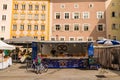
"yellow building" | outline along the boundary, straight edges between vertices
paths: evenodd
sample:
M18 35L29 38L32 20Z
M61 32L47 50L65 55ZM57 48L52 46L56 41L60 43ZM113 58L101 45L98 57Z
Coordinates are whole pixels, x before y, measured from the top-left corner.
M106 5L106 16L107 30L107 38L113 39L120 40L120 0L107 0Z
M42 40L48 40L49 38L49 10L50 12L49 8L50 4L49 5L50 1L48 0L13 0L12 13L12 17L11 28L10 32L11 30L10 38L15 38L25 36L30 36L37 39Z

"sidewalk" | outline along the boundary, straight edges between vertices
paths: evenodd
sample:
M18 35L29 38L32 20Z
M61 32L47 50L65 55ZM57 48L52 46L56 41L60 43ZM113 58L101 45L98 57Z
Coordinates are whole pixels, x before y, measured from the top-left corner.
M103 69L99 70L101 69L97 70L88 70L72 69L49 69L48 72L40 74L37 74L33 72L27 72L25 68L25 64L18 64L16 63L14 64L10 67L4 70L1 70L0 73L0 80L120 80L120 71L115 71Z

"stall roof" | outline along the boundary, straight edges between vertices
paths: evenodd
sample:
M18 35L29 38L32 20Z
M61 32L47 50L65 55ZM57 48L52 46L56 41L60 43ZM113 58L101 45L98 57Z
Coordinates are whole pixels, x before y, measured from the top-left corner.
M93 43L95 41L41 41L38 43L42 43L45 44L46 43L50 44L54 44L57 43L55 44L59 43L57 44L62 43Z

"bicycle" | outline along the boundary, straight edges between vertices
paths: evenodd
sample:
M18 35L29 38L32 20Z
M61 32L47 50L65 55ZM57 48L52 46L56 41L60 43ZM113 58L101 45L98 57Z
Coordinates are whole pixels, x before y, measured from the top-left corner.
M26 69L28 71L32 70L30 69L34 69L34 70L37 74L40 73L47 72L48 70L48 64L47 63L43 61L39 64L33 61L29 60L25 61L27 62Z

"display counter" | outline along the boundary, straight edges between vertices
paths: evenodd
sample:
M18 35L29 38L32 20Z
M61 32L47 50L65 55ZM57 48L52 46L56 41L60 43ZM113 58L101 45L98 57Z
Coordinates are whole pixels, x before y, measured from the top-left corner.
M86 57L83 58L79 57L47 57L42 59L44 60L44 61L48 63L48 67L51 68L87 68L88 66L88 58Z
M6 57L8 58L3 58L2 62L1 60L0 63L0 69L4 69L11 65L12 65L12 58L10 57Z

